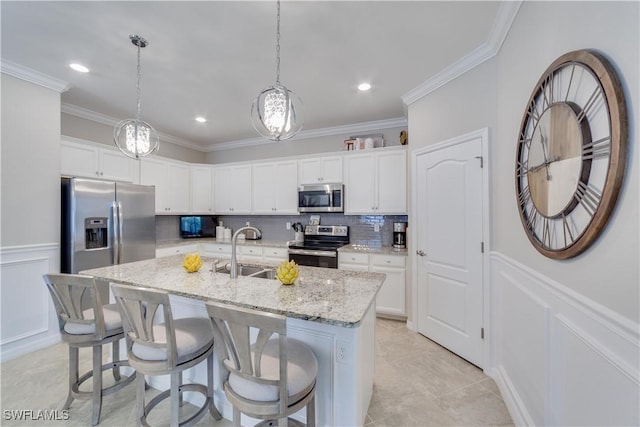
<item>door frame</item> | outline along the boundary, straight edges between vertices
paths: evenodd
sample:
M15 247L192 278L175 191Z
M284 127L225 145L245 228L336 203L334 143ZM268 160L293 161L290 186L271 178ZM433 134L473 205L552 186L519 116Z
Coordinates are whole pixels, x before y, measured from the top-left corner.
M415 150L411 151L411 205L409 210L411 222L415 222L418 216L417 209L417 164L419 157L426 154L473 140L480 139L483 165L481 171L483 192L482 197L482 240L484 244L484 252L482 256L482 291L483 299L482 303L484 336L483 347L483 353L484 367L491 366L490 353L491 326L490 321L491 306L490 289L490 260L491 240L490 201L489 170L490 166L489 155L489 128L485 127L468 133ZM418 233L416 226L411 226L410 231L410 238L408 244L408 250L411 272L411 314L406 326L413 331L417 331L418 295L418 271L416 257Z

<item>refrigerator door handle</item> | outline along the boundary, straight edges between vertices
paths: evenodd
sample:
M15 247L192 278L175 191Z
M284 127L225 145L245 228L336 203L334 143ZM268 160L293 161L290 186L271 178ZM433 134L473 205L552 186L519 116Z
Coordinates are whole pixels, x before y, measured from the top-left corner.
M119 264L122 262L123 240L123 212L122 203L118 201L117 203L118 207L118 245L119 245L118 249L118 253L117 264Z
M112 230L113 242L113 257L112 264L118 264L120 256L119 249L119 211L117 203L114 201L111 206L112 210L113 224Z

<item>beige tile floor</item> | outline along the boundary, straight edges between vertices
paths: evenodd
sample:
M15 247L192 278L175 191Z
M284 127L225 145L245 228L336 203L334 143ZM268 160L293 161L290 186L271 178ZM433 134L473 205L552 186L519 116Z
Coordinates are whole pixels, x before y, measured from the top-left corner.
M404 323L389 320L377 319L376 373L373 396L366 419L366 426L500 426L513 424L494 382L479 369L431 341L407 329ZM59 409L67 394L67 363L68 353L66 345L58 344L4 363L0 367L1 394L0 399L0 426L90 426L91 407L89 401L73 401L68 420L50 421L8 421L5 411L19 409ZM100 426L134 426L135 387L127 387L118 393L104 397ZM148 420L153 426L167 419L168 405L162 404ZM196 425L226 427L232 424L225 420L218 422L208 415ZM90 369L90 351L81 351L81 369ZM185 411L194 410L188 404Z

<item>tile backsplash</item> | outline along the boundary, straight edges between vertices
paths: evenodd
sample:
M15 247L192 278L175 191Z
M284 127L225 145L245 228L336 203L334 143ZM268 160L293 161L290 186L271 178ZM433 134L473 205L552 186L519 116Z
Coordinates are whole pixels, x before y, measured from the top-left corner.
M348 225L350 229L350 243L375 247L392 246L393 236L393 222L408 222L408 217L404 215L346 215L335 213L320 214L320 224L325 225ZM299 222L304 225L309 224L310 214L287 216L258 216L254 215L240 216L216 216L216 222L222 221L223 225L230 228L234 231L241 227L245 226L247 222L261 230L263 239L267 240L284 241L293 240L295 231L286 229L286 222L294 223ZM179 226L180 216L156 216L156 237L158 242L171 240L180 239ZM375 224L379 225L379 232L374 231Z

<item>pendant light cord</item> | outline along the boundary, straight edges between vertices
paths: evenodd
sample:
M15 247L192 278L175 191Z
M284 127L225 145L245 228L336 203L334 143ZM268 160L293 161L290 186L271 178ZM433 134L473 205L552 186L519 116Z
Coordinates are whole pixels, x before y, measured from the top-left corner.
M280 86L280 0L277 0L277 22L276 43L276 86Z
M140 120L141 102L141 89L140 85L141 77L141 42L139 39L136 44L137 46L137 81L136 85L137 95L137 107L135 121L136 119L136 128ZM137 140L137 128L136 130L136 142Z

